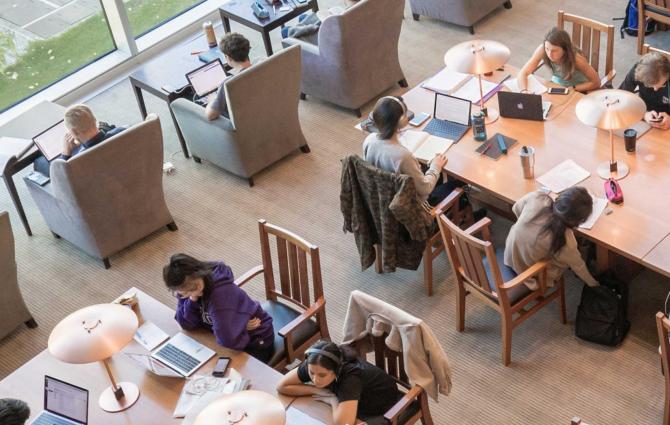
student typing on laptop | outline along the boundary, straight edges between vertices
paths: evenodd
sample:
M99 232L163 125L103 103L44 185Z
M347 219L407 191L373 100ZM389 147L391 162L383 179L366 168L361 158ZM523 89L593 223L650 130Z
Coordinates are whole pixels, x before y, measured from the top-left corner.
M27 404L22 400L7 398L0 399L0 424L7 425L24 425L30 416L30 410Z
M258 302L252 299L234 283L234 277L231 269L224 262L203 262L185 254L175 254L170 259L170 263L163 268L163 276L166 286L179 298L175 320L185 329L207 328L213 332L218 344L227 348L244 351L267 364L274 353L273 343L274 339L274 330L271 316L264 311Z

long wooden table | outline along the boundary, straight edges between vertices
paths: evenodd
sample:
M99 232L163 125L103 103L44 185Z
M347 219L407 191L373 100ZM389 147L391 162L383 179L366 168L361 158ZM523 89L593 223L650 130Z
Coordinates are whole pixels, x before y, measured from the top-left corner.
M513 203L525 194L541 187L537 181L523 178L519 154L522 145L535 147L535 177L540 176L566 159L571 159L590 172L591 176L580 184L598 196L604 197L603 180L598 177L596 170L598 164L609 160L610 146L608 133L583 124L575 115L575 105L583 95L574 92L569 95L543 95L544 100L550 100L553 105L547 120L543 122L501 118L486 127L488 137L500 133L519 141L507 154L495 161L474 151L481 143L474 140L471 130L457 143L450 148L447 155L449 160L445 168L448 173L476 186L508 203ZM614 213L601 216L591 230L578 230L581 234L602 247L645 265L645 257L657 248L670 258L670 241L659 245L670 233L670 222L666 219L670 204L670 132L653 129L638 139L636 154L625 152L623 138L615 138L615 157L627 163L631 169L630 174L620 182L626 202L620 206L609 204ZM413 112L433 112L434 93L417 85L402 96ZM496 71L490 81L500 81L506 73L515 76L517 70L507 66L504 71ZM670 276L670 264L656 265L655 270ZM498 108L496 95L485 104ZM653 256L658 259L658 252Z

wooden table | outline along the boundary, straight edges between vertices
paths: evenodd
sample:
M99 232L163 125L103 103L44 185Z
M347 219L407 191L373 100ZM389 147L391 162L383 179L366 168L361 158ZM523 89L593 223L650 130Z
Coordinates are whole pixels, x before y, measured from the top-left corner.
M567 96L544 94L543 98L553 103L547 121L541 122L501 118L486 127L488 138L498 133L514 138L519 142L497 161L481 156L474 151L481 143L474 140L471 130L448 150L447 172L490 193L508 203L513 203L528 192L538 189L541 185L534 180L523 179L519 155L520 146L527 145L535 148L535 177L540 176L566 159L572 159L592 175L580 184L600 197L604 197L603 180L596 175L597 164L609 160L609 133L584 125L575 115L575 105L583 94L573 93ZM670 234L670 222L666 219L670 206L670 133L653 128L638 140L636 154L625 153L623 138L615 138L615 156L630 165L631 173L620 182L626 202L620 206L610 205L614 212L609 215L602 215L591 230L578 229L578 232L600 246L643 264L643 258ZM418 86L403 95L408 107L416 113L433 111L434 93ZM498 82L506 73L517 74L515 69L507 66L504 72L497 71L490 79ZM497 107L496 95L486 105Z
M45 100L0 127L0 136L12 137L26 139L31 139L64 118L65 107ZM33 163L40 155L39 150L35 146L19 158L12 155L0 155L0 174L5 184L27 234L31 237L32 233L27 218L13 180L13 176Z
M110 385L109 380L102 365L98 363L77 365L65 364L54 358L45 350L0 382L0 394L4 397L18 398L27 402L31 409L31 420L43 410L43 378L46 374L89 390L89 424L96 425L132 424L151 425L180 424L183 419L173 419L172 414L185 381L177 378L159 377L148 372L129 358L119 353L111 359L110 364L115 377L119 382L128 381L137 384L140 389L140 397L134 406L125 411L118 413L107 413L98 406L98 398L101 392ZM203 330L194 332L184 332L215 351L219 354L231 357L230 367L234 368L250 381L250 388L267 392L276 396L287 408L294 399L277 394L275 388L282 375L278 372L245 353L234 352L218 346L211 332ZM177 333L181 329L174 319L174 310L168 307L141 291L133 288L138 293L139 303L136 309L140 321L149 320L171 335ZM216 361L216 356L195 373L209 374L213 368ZM139 352L144 349L133 340L124 351Z
M318 5L316 0L309 0L302 4L295 0L282 0L282 4L275 7L269 5L265 0L259 0L264 8L268 10L269 14L269 18L261 20L254 15L250 5L256 0L232 0L225 3L219 7L219 10L224 30L227 33L231 32L230 24L230 20L232 20L261 33L266 51L268 56L272 55L273 51L269 34L271 30L281 26L311 9L316 13L318 10ZM290 7L290 11L280 11L279 9L284 6Z

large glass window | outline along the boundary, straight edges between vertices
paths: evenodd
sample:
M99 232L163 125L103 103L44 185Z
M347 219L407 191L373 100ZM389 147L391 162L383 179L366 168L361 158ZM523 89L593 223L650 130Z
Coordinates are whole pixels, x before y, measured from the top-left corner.
M136 38L164 23L191 8L205 1L206 0L124 0L126 10L133 34Z
M115 45L99 0L1 0L0 5L0 111L4 110L48 86L115 49Z

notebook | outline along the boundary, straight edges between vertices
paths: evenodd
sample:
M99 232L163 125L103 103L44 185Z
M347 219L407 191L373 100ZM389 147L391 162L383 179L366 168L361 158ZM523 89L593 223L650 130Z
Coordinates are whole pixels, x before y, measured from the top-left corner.
M527 90L529 94L540 95L548 91L547 87L542 84L534 75L529 75L527 79ZM520 91L517 78L513 78L503 83L510 91L514 92L519 93Z
M498 143L497 139L498 133L497 133L484 142L475 150L476 152L487 156L495 160L499 158L503 154ZM510 147L517 143L517 140L503 135L502 136L509 153Z
M411 152L418 159L428 162L433 159L436 154L444 153L450 148L454 141L446 138L438 137L422 131L407 130L401 134L399 140L401 144Z

